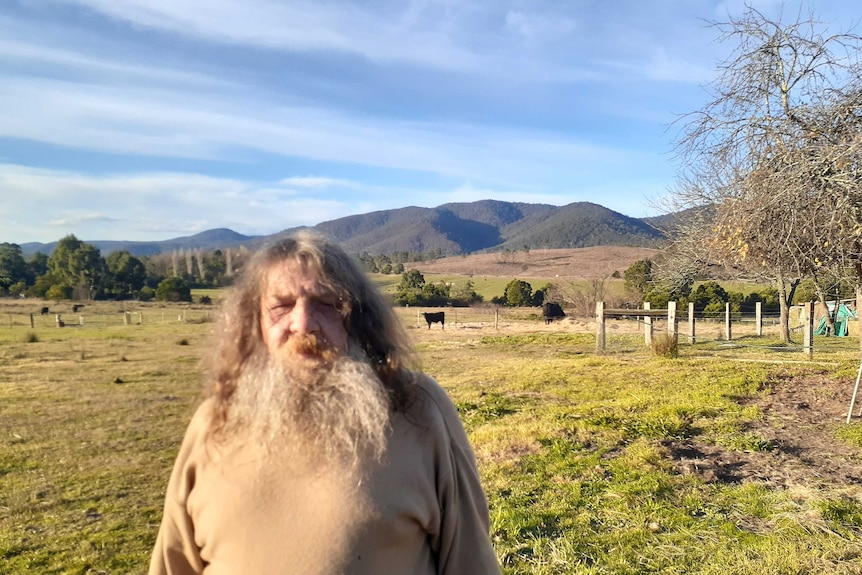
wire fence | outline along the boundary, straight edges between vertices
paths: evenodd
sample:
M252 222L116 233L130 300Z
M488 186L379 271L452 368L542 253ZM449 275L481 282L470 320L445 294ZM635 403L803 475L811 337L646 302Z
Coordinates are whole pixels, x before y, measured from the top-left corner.
M738 356L742 353L772 352L780 354L837 354L846 352L859 353L860 349L858 319L849 317L847 336L815 335L809 349L804 342L805 317L798 309L791 308L788 320L790 343L782 342L780 314L762 314L759 324L754 314L737 314L731 318L729 326L725 318L695 314L693 318L695 325L693 337L689 318L687 314L679 318L677 325L678 346L683 350L713 355L731 355ZM632 316L609 321L605 337L605 351L609 353L626 353L641 350L648 345L646 331L650 329L652 335L672 332L665 318L641 318ZM821 319L815 316L815 324Z
M567 316L547 322L539 307L508 307L482 305L470 307L395 307L396 313L408 328L427 330L447 330L439 337L448 337L454 331L464 336L484 330L503 333L531 331L597 335L596 316L575 315L571 309L565 309ZM0 310L0 329L39 330L53 328L99 329L118 326L165 326L187 323L203 323L215 320L219 310L219 305L157 304L126 306L116 301L113 305L90 303L76 314L71 305L60 305L45 314L14 310ZM727 338L726 319L694 314L695 338L691 340L688 313L677 314L678 343L680 347L715 353L762 349L785 353L807 351L803 344L804 315L793 307L788 318L792 341L788 344L781 342L779 313L762 313L760 319L760 337L757 320L753 314L734 314L730 319L731 339ZM653 317L647 321L633 309L630 316L608 318L605 337L605 350L609 353L643 351L646 346L645 330L651 329L653 334L668 333L667 318ZM848 322L848 337L817 336L813 346L819 354L825 346L834 351L859 351L859 320L851 318ZM428 323L422 313L441 313L445 315L444 323ZM31 305L29 309L40 309Z
M83 313L42 314L9 312L0 314L0 328L23 329L62 328L91 328L95 329L115 326L153 324L168 324L180 322L191 323L202 323L212 321L215 316L214 311L207 309L182 309L155 308L151 309L139 309L108 313L93 312Z

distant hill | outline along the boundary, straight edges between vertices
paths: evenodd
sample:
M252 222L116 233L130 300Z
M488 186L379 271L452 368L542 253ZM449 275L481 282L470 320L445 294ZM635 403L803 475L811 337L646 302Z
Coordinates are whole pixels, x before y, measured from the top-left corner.
M365 251L374 254L408 251L427 252L435 249L449 255L523 248L578 248L610 245L658 248L664 239L663 233L643 220L632 218L593 203L579 202L560 207L543 204L530 204L484 200L470 203L451 203L432 208L411 207L346 217L319 224L313 228L336 238L353 252Z
M114 251L126 250L137 256L144 256L170 252L182 249L197 249L208 250L245 245L263 236L247 236L225 228L219 228L205 231L191 236L180 237L161 241L112 241L80 239L98 248L104 257ZM32 242L21 244L24 257L40 252L51 255L58 242L44 243Z
M582 248L600 246L660 247L665 236L646 219L632 218L593 203L579 202L560 207L551 205L483 200L474 202L444 204L435 208L407 207L350 216L317 224L310 228L335 238L353 253L389 254L399 251L425 252L436 251L445 255L452 255L509 250L552 248ZM148 242L82 240L99 248L104 256L116 250L127 250L136 255L148 255L190 249L208 250L244 246L252 249L269 240L295 231L302 228L290 228L269 236L246 236L224 228L210 230L191 236ZM57 243L29 243L20 245L26 257L40 251L49 255Z

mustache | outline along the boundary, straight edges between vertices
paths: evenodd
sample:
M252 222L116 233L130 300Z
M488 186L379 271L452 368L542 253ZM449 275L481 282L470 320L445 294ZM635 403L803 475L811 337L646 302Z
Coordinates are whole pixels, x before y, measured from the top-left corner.
M286 347L286 352L293 356L300 356L318 359L328 363L334 362L337 358L337 350L328 340L313 333L294 334L287 342Z

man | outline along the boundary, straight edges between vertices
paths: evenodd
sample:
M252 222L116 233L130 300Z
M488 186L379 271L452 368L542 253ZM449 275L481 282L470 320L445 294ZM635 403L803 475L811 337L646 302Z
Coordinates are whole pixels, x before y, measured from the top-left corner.
M352 259L341 249L317 236L304 233L269 246L252 258L225 306L222 323L213 349L211 390L190 423L169 481L162 521L150 565L150 574L254 575L258 574L479 575L500 572L490 541L488 511L472 450L454 406L440 386L428 377L410 370L414 358L405 333L392 309Z

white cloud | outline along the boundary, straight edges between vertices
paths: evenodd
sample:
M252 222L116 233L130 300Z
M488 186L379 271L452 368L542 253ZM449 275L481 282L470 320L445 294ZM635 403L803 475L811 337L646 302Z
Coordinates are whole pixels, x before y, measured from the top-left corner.
M149 174L93 176L74 172L42 169L0 163L0 187L5 191L0 206L0 226L4 236L0 241L53 241L71 232L81 237L83 228L89 240L110 239L143 240L165 239L218 227L228 227L245 234L266 234L301 225L311 225L350 213L345 202L330 198L306 197L267 182L257 183L185 173L153 173Z
M572 19L559 16L538 15L521 11L510 10L505 16L505 22L506 28L529 40L537 40L546 41L552 38L568 35L577 28L577 23Z
M250 109L242 100L226 101L220 97L129 88L89 86L68 82L10 78L0 96L0 135L105 152L184 158L207 158L233 162L238 149L255 150L285 156L423 172L476 180L535 179L535 173L569 170L576 165L612 164L626 155L620 151L577 141L573 136L473 125L438 122L412 122L350 115L332 110L260 104Z
M161 83L186 84L208 89L222 88L232 86L229 82L199 73L171 69L167 66L146 66L117 59L91 55L74 49L68 46L60 47L39 46L29 42L0 38L0 60L25 66L31 69L49 66L62 70L64 75L72 73L81 73L96 77L105 84L111 76L121 79L133 79L138 82L145 81L157 81ZM8 31L10 27L6 27L3 32Z
M391 4L375 11L373 5L295 1L278 3L271 0L245 0L241 2L230 0L125 0L121 3L110 0L54 0L86 7L111 17L137 25L218 42L297 51L327 51L360 55L371 60L390 61L407 61L445 69L474 69L481 66L483 60L434 27L401 27L393 16Z
M279 184L290 187L309 188L314 188L323 189L335 187L358 189L363 186L359 183L343 179L314 176L303 176L301 177L291 177L280 180Z

